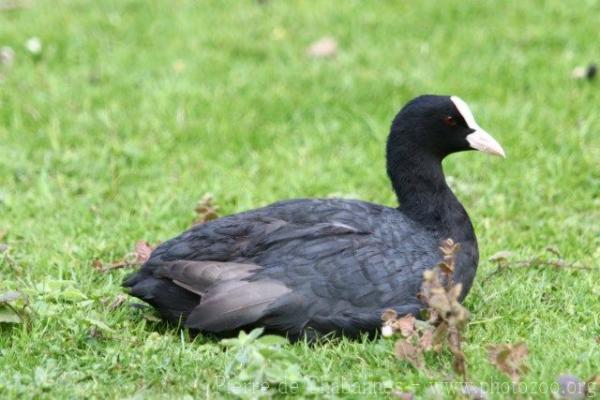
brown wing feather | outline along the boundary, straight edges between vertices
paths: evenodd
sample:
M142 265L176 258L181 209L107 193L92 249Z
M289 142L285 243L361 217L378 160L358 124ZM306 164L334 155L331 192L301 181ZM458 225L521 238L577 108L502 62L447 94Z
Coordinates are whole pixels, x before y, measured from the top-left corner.
M266 316L269 307L274 301L292 291L282 283L271 279L263 279L255 281L248 281L256 271L261 269L259 265L228 262L200 261L178 260L157 265L153 271L155 278L167 279L178 286L201 297L199 303L190 313L185 322L185 326L189 328L217 332L235 329L239 327L253 323Z
M257 265L228 262L200 261L178 260L179 261L166 262L156 267L153 275L158 278L166 278L172 281L176 284L192 292L202 296L213 286L222 282L231 281L237 281L248 278L261 267Z
M279 281L266 279L252 282L244 281L228 281L216 286L203 297L200 303L190 314L185 324L188 328L217 332L227 331L248 325L256 322L268 314L269 306L282 297L288 294L292 291Z

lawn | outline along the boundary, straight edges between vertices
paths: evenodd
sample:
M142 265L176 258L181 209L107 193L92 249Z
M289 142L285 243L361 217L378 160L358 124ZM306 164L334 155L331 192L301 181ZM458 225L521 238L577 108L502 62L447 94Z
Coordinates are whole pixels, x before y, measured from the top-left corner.
M120 260L140 239L156 244L191 226L197 200L211 192L222 214L234 213L285 198L343 196L393 205L395 200L384 170L384 142L392 116L409 99L422 93L457 94L468 102L479 121L507 150L505 161L469 151L446 159L444 166L453 188L469 212L479 238L481 260L475 284L465 303L472 315L463 340L472 383L489 389L490 398L505 398L509 379L487 361L488 344L527 342L529 353L521 394L525 398L548 398L557 376L567 373L586 379L600 371L600 82L572 79L572 68L599 60L597 36L600 1L493 2L489 1L262 1L220 2L113 0L100 2L39 0L11 10L13 2L0 1L0 43L14 49L13 65L0 65L0 294L16 289L29 295L29 323L0 324L0 398L212 398L232 395L244 374L253 376L256 365L236 365L236 349L227 349L211 338L190 336L156 321L152 311L129 306L139 301L129 298L119 307L109 307L121 293L120 280L132 270L127 268L99 272L93 263ZM287 384L299 382L302 395L375 397L394 388L427 396L435 382L453 379L450 353L427 356L427 369L419 371L395 358L392 339L334 341L314 346L284 344L265 364L289 367ZM516 267L497 272L489 257L500 251L511 251L511 261L550 255L545 247L553 246L572 267ZM312 60L305 51L311 43L328 35L338 40L335 57ZM42 50L25 48L28 38L40 38Z

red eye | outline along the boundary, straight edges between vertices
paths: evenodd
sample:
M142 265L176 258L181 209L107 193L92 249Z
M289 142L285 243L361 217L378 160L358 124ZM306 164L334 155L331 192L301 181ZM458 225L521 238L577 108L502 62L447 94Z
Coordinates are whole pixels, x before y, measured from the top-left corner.
M446 116L444 120L445 124L449 126L456 126L456 122L454 118L451 116Z

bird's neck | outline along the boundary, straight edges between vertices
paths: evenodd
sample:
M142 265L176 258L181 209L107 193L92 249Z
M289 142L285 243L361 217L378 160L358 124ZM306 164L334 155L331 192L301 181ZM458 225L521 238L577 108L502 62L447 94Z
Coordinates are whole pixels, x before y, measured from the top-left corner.
M451 238L457 241L474 241L475 237L470 220L465 210L447 184L444 176L441 159L435 156L414 153L404 155L401 159L394 157L396 161L388 159L388 173L400 204L399 210L405 215L440 237L440 239Z

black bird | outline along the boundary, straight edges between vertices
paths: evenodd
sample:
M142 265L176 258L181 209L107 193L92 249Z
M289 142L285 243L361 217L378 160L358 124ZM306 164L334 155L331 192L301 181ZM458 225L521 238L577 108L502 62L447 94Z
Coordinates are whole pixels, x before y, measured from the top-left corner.
M442 240L449 238L461 243L461 250L456 261L454 280L463 284L462 300L471 287L478 263L478 249L476 237L468 215L445 181L441 161L451 153L473 149L496 155L505 156L502 147L477 124L467 104L458 97L425 95L412 100L394 117L387 143L387 172L401 206L394 208L357 200L339 199L302 199L282 201L265 207L228 216L196 226L157 247L140 270L126 279L124 285L135 296L154 306L166 320L196 331L225 335L261 326L270 332L282 334L294 339L332 333L355 337L364 332L374 332L381 327L381 313L391 307L401 314L416 314L425 307L418 298L424 270L434 266L442 259L438 249Z

